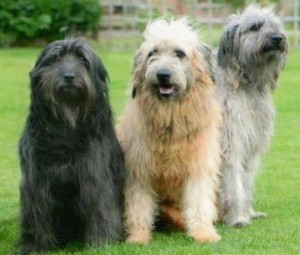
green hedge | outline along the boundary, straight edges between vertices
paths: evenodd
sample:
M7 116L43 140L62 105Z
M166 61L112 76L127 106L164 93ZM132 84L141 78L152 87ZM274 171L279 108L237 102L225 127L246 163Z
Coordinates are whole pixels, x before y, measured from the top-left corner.
M100 1L98 0L18 0L0 0L0 46L23 45L27 45L32 43L36 43L40 41L50 41L63 38L68 35L76 35L88 32L94 33L98 27L101 14Z

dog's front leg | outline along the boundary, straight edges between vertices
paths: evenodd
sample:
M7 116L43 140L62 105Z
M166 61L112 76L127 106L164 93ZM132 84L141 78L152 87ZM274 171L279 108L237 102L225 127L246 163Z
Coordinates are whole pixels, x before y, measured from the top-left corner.
M217 233L214 227L214 222L217 217L217 211L215 205L215 185L212 177L205 173L203 175L197 176L190 176L186 184L183 196L183 214L186 220L187 234L193 238L198 242L202 243L207 242L216 242L220 241L220 237Z
M91 182L88 182L81 186L81 194L79 202L80 214L85 226L84 233L84 239L85 243L93 247L98 247L107 243L120 240L123 238L123 233L122 214L121 205L117 204L120 202L111 185L110 180L106 180L102 184L96 185Z
M49 189L49 185L45 183L41 184L31 180L30 181L28 176L24 176L23 181L21 185L21 239L20 243L21 249L21 254L30 254L34 252L38 252L47 251L52 249L56 247L57 243L53 227L52 216L51 218L53 205L52 206L53 200L50 195Z
M250 222L250 216L248 212L247 205L248 200L250 204L250 199L248 196L244 182L246 176L245 171L243 164L236 159L227 158L225 162L222 167L222 182L221 189L221 201L222 209L224 220L228 226L241 227L248 225Z
M259 219L267 217L267 214L263 212L259 212L254 210L253 207L253 202L252 195L254 187L255 180L256 174L259 168L260 164L260 156L261 155L257 154L250 158L249 157L246 167L244 182L245 190L247 196L246 205L246 209L251 219Z
M156 211L155 193L147 182L141 183L137 180L132 181L128 179L125 191L125 220L126 228L128 232L127 243L143 244L147 244L150 239L151 231L153 227L154 216ZM127 177L130 179L131 177Z

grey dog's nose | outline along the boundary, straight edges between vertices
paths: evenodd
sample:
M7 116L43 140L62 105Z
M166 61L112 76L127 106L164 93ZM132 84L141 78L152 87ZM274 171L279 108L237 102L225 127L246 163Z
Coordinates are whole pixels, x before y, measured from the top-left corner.
M65 73L64 76L64 80L67 82L72 82L74 80L75 76L75 74L73 73L67 72L69 73Z
M157 78L160 82L168 82L171 76L171 71L169 69L163 68L161 69L159 69L156 74Z
M272 36L271 35L271 39L274 44L278 44L283 40L283 36L280 34L276 34Z

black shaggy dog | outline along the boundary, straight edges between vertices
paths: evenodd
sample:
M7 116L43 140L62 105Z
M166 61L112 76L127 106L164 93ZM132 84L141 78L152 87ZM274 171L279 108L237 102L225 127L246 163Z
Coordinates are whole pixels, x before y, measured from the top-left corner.
M60 247L68 242L78 241L93 246L97 246L110 241L123 239L123 226L122 221L123 205L124 161L121 149L116 138L108 96L108 90L107 86L108 74L100 60L89 46L83 40L75 39L52 42L43 50L30 74L31 82L31 100L30 111L19 148L22 172L21 190L21 254L46 251Z

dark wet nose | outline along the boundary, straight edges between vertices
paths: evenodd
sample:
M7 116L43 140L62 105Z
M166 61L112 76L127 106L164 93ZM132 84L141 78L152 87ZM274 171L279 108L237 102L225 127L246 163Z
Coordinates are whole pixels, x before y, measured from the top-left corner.
M157 78L160 82L165 83L169 81L171 76L171 71L168 69L162 68L164 69L159 69L156 74Z
M73 81L75 78L75 74L73 73L67 72L69 73L66 73L64 74L64 78L65 82L69 83L73 82Z
M271 35L271 39L274 44L279 44L283 39L283 35L277 34L272 36Z

